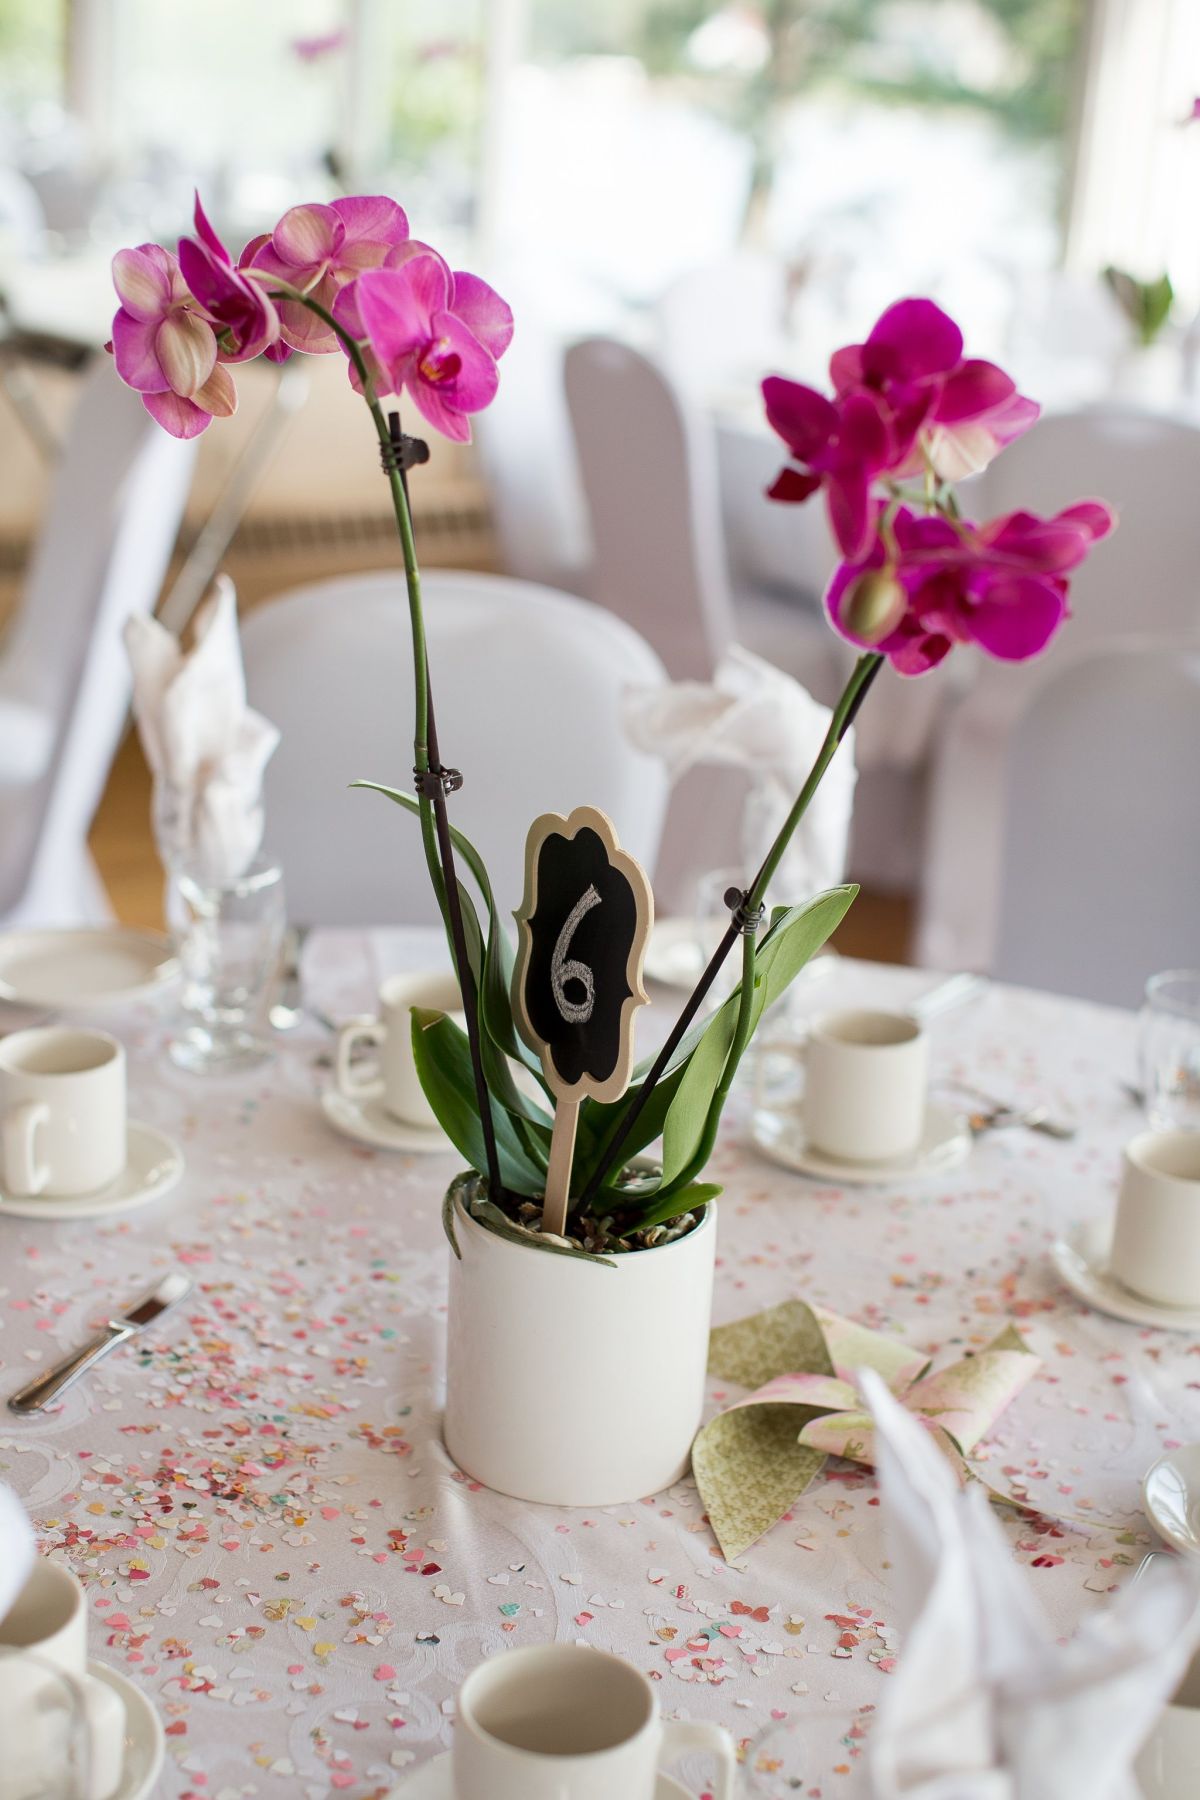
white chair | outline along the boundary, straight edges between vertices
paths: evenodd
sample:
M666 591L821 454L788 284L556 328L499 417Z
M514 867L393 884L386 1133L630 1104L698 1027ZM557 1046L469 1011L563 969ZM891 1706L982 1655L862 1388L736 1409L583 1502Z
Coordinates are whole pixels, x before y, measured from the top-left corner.
M1009 745L1005 765L1006 819L995 973L1008 981L1135 1007L1148 975L1164 967L1195 966L1200 957L1200 701L1200 644L1148 644L1141 639L1076 661L1045 681L1022 716Z
M593 803L609 814L623 844L649 868L654 867L666 798L666 779L657 761L630 747L621 728L621 699L626 684L661 683L665 671L647 644L624 623L573 596L502 577L438 570L423 577L424 611L442 760L462 772L465 786L449 800L450 819L479 847L505 916L522 897L525 834L537 814ZM321 926L432 922L437 918L416 822L380 795L347 790L360 777L412 792L413 699L411 645L403 572L364 573L297 589L253 611L243 625L243 649L250 702L282 729L282 740L265 778L266 846L282 859L292 916Z
M815 697L828 701L839 687L831 633L817 612L802 602L759 591L734 594L730 585L722 527L715 429L709 416L689 406L666 376L638 351L609 339L594 338L572 345L565 358L566 392L592 528L593 554L592 598L634 624L654 646L673 679L709 680L727 645L736 639L800 680Z
M1070 583L1072 616L1045 657L1014 667L979 659L964 697L946 716L936 740L929 792L916 959L929 966L987 969L992 956L1001 879L1003 770L1011 737L1041 684L1069 663L1130 632L1165 637L1200 635L1200 428L1179 419L1126 407L1104 406L1046 418L997 458L982 478L963 489L964 510L977 519L1025 507L1046 515L1082 497L1100 497L1116 506L1121 523L1113 536L1098 546Z
M26 578L21 606L0 662L0 921L59 925L111 917L103 890L87 852L87 832L105 785L127 711L131 683L120 629L131 612L151 610L157 600L188 497L197 447L163 433L103 356L85 376Z

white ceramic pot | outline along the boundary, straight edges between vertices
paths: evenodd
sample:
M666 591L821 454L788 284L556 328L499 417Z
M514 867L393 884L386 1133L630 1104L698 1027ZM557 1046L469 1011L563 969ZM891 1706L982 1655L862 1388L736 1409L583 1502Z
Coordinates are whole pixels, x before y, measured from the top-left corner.
M460 1191L454 1204L454 1227L462 1259L450 1257L447 1387L444 1433L447 1450L461 1470L494 1490L534 1502L595 1507L633 1501L664 1489L687 1472L703 1405L716 1239L715 1208L711 1205L689 1234L659 1247L616 1256L612 1268L512 1243L485 1228L465 1212Z

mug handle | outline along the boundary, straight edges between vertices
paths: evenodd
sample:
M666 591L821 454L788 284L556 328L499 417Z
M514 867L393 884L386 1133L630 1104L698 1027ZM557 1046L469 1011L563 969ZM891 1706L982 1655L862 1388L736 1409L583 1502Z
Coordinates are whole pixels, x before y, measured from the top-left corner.
M731 1735L725 1728L706 1722L678 1721L664 1721L662 1744L659 1756L659 1767L691 1751L705 1752L712 1756L719 1766L719 1774L714 1786L714 1800L734 1800L737 1767L735 1743Z
M354 1046L360 1042L380 1046L386 1037L386 1028L381 1020L369 1015L350 1022L341 1029L338 1036L335 1068L337 1088L347 1098L359 1098L374 1087L378 1079L378 1073L366 1079L353 1074L351 1059Z
M41 1194L50 1180L50 1169L45 1163L37 1164L34 1155L34 1141L38 1127L49 1122L50 1110L47 1102L28 1100L8 1110L0 1119L0 1143L3 1153L4 1181L15 1194L26 1196Z

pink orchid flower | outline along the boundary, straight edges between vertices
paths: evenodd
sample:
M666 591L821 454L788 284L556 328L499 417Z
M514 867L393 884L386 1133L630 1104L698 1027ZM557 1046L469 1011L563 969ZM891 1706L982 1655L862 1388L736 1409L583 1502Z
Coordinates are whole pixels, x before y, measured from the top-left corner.
M865 390L852 393L836 405L815 390L780 377L768 377L761 383L769 423L786 443L799 468L784 469L768 493L772 499L801 502L824 486L832 527L843 555L854 560L866 554L870 544L872 524L869 496L872 481L895 463L895 449L890 426L877 399Z
M829 368L836 395L830 402L813 390L771 376L763 386L768 418L802 468L785 470L770 491L771 498L801 502L823 486L832 526L844 556L864 556L871 532L867 499L872 482L883 476L898 480L922 473L927 464L940 479L951 480L982 469L1003 446L1034 423L1040 409L1017 393L1011 377L989 361L963 358L963 337L957 325L929 299L905 299L886 309L864 342L835 351Z
M218 359L218 339L212 323L198 306L183 277L178 259L158 245L148 244L118 252L113 261L113 279L121 305L114 318L110 345L120 379L140 393L145 407L162 427L178 438L191 438L205 430L213 416L226 417L236 410L236 394L231 376Z
M252 240L243 252L239 265L268 286L272 279L302 291L330 312L341 289L365 270L384 266L392 253L408 245L409 223L403 208L385 196L358 196L339 199L329 204L314 203L295 206L283 216L272 233ZM283 345L275 355L280 360L290 349L313 353L328 353L340 348L336 333L298 301L279 300Z
M179 265L188 288L215 327L218 343L218 357L223 363L250 360L270 348L280 336L280 320L275 307L261 286L234 268L231 257L210 224L197 193L194 206L195 239L184 237L179 242Z
M460 442L470 441L469 414L488 406L498 386L497 360L512 339L512 314L505 302L482 279L464 272L451 272L441 257L426 250L395 267L368 270L340 292L333 312L339 323L365 340L377 394L398 394L407 389L424 418L447 437Z
M887 534L881 524L867 557L838 567L825 599L829 617L841 636L886 655L900 675L919 675L938 665L955 643L972 642L1000 661L1023 661L1043 651L1068 615L1068 576L1115 525L1114 513L1100 501L1083 501L1047 519L1019 511L980 525L898 509Z

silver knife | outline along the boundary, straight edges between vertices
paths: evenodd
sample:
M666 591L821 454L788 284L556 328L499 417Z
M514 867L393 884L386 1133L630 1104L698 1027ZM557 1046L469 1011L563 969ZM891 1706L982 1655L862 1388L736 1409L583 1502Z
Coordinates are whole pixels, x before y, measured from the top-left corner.
M165 1276L124 1314L108 1321L101 1333L8 1398L8 1408L15 1413L26 1414L43 1408L86 1371L117 1346L137 1336L190 1291L192 1284L189 1278L177 1271Z

